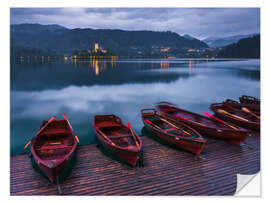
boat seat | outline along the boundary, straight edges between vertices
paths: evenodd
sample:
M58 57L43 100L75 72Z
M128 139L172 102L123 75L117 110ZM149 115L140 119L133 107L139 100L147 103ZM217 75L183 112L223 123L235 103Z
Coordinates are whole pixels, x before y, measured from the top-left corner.
M48 129L44 131L39 135L46 135L50 136L57 135L70 134L71 132L67 129Z
M106 127L116 127L121 126L121 125L113 121L105 121L98 123L97 127L98 125L99 128Z
M173 131L176 131L178 129L174 128L171 128L167 129L162 129L167 132Z
M129 134L125 134L127 135L117 135L109 136L110 139L121 138L127 137L131 137L133 135Z
M40 148L36 148L37 151L46 150L57 149L70 148L74 146L72 145L60 144L58 145L53 145L41 146Z

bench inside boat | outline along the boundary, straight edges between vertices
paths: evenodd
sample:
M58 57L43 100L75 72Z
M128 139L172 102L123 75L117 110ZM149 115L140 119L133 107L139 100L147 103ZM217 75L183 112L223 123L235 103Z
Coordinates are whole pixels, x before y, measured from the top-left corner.
M131 145L135 145L135 142L131 133L129 129L117 124L116 124L112 126L102 127L98 128L109 138L117 145L122 147L126 147Z
M36 142L35 147L34 147L37 154L40 158L45 160L48 159L55 159L60 158L64 156L69 153L72 148L74 144L74 140L70 130L67 125L66 121L58 120L60 121L55 121L49 124L46 128L37 138ZM43 125L46 123L44 121Z

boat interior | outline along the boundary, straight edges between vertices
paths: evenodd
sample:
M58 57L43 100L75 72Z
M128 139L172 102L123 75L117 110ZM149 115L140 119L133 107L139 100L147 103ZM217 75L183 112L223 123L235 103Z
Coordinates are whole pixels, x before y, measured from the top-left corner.
M101 132L105 134L108 138L112 140L113 143L121 147L136 146L136 144L134 138L131 133L131 132L128 127L123 126L121 120L117 117L113 115L109 115L107 116L96 116L95 119L95 124L99 129Z
M235 115L246 119L251 122L260 122L260 120L251 114L235 108L233 108L228 105L224 104L225 105L216 106L217 109L221 109L224 110L229 113Z
M159 115L157 115L154 113L148 113L144 114L144 119L149 121L163 130L167 133L173 134L173 135L177 136L190 137L194 138L198 138L199 136L190 129L182 125L180 129L175 128L175 127L168 123L169 122L171 123L171 121L169 121L166 122L159 117ZM180 127L178 124L177 127ZM173 122L172 124L174 125ZM154 125L153 127L155 127Z
M186 111L183 111L173 108L170 110L166 110L166 113L172 116L173 117L177 116L185 118L189 120L194 121L200 123L209 127L218 128L228 128L228 126L212 119L210 118L205 117L200 115L195 115L197 114L190 113Z
M36 139L34 147L37 154L40 158L44 160L49 159L57 159L61 158L67 154L71 151L74 144L74 140L73 136L71 132L68 128L68 123L64 120L56 120L58 121L54 121L47 126L45 130L40 133L40 134ZM44 124L46 123L45 121Z
M135 140L134 139L129 129L122 126L113 126L109 127L101 127L100 130L110 139L111 139L113 143L119 146L124 147L132 146L136 146Z

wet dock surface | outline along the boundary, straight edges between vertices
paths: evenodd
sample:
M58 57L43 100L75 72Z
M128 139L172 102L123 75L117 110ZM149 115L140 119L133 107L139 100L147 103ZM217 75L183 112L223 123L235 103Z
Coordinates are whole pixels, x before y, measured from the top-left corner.
M144 167L133 168L129 166L112 159L101 152L98 147L94 144L79 146L77 152L77 161L70 175L61 185L63 195L234 195L237 184L236 173L245 174L253 174L260 171L260 137L258 133L254 133L244 142L248 145L239 146L233 145L224 141L208 138L206 137L207 143L199 158L195 158L191 153L171 148L156 141L147 136L142 136L143 145ZM58 195L57 185L49 184L47 180L32 168L30 159L28 155L17 155L10 158L10 191L11 195Z

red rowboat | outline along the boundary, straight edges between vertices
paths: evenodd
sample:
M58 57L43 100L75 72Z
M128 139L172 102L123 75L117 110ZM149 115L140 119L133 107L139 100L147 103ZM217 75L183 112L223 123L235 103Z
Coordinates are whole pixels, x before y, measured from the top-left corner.
M50 181L54 183L59 182L59 178L64 170L69 164L75 152L78 140L78 139L74 133L66 115L67 114L63 114L64 120L55 120L55 115L48 121L44 121L42 125L37 133L31 141L31 152L33 156L34 160L43 173L48 177Z
M234 108L232 106L224 104L225 103L215 103L210 106L210 109L217 115L221 118L222 118L239 126L257 131L261 130L260 129L260 121L259 116L255 116L250 113L245 112L245 111Z
M162 113L154 109L142 109L141 112L142 119L147 130L160 139L178 148L191 152L195 154L200 154L204 147L206 142L204 138L196 131L182 122L173 123L164 117Z
M251 111L257 114L258 115L260 115L260 105L256 104L242 103L240 103L236 101L229 99L228 99L224 102L222 103L232 106L234 108L241 110L243 107L246 108Z
M167 102L161 102L156 105L156 106L160 111L164 113L166 117L177 122L183 122L187 124L191 127L196 130L203 135L208 135L208 136L220 139L226 140L231 143L233 143L239 145L246 139L248 135L248 131L243 128L230 125L231 126L229 126L214 119L198 114L178 108L177 106L171 103Z
M95 116L93 125L95 129L99 143L113 155L128 164L135 166L137 165L142 147L142 142L140 138L131 128L128 122L128 126L124 125L119 117L112 115L99 115Z

